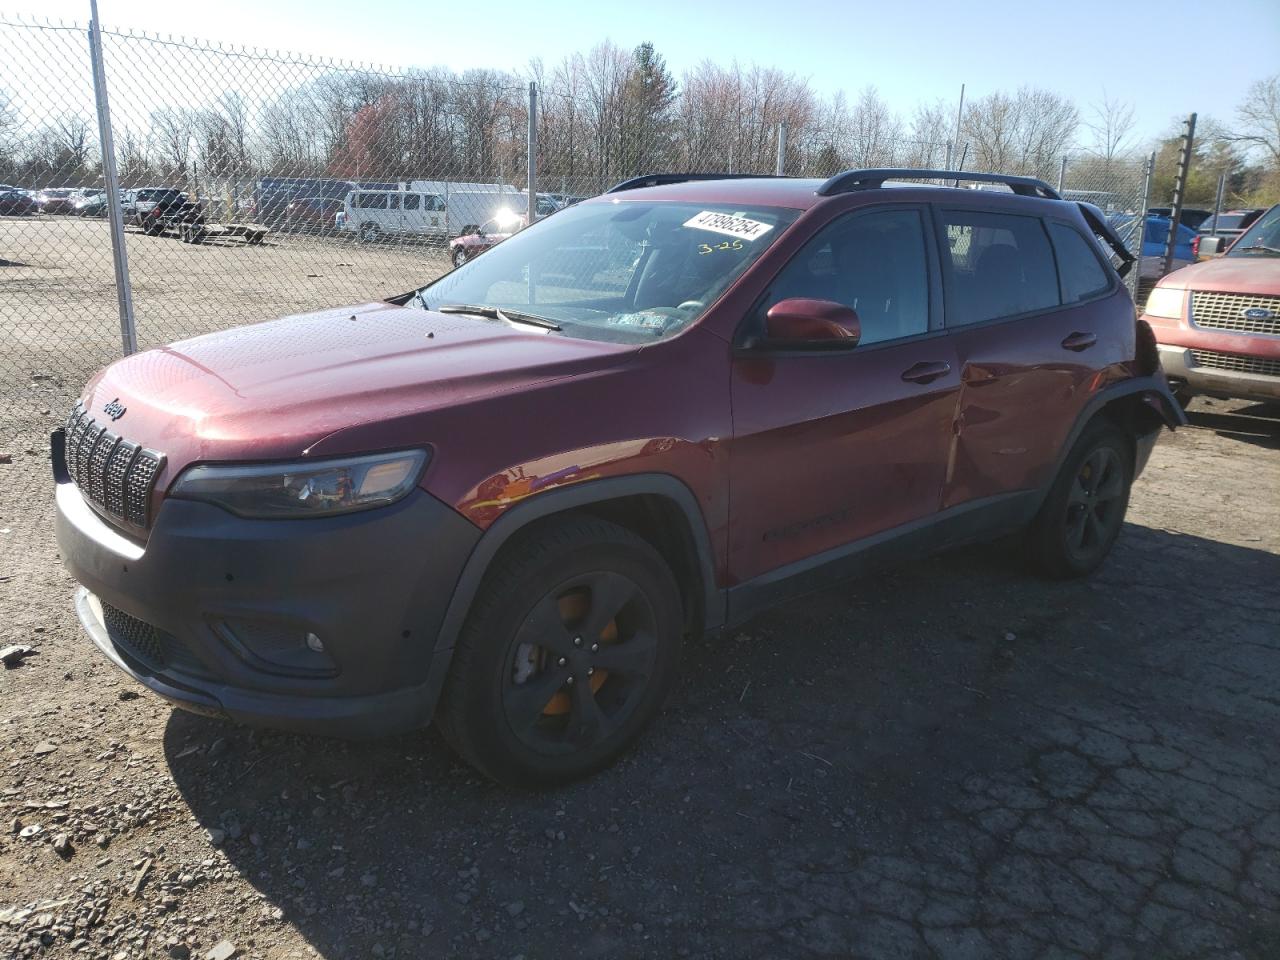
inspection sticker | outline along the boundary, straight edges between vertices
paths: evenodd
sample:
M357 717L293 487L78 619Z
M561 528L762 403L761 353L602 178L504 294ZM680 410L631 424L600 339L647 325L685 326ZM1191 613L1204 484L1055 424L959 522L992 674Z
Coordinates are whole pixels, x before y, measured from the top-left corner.
M704 211L697 214L683 224L684 227L705 230L753 241L773 229L772 225L742 217L710 211Z

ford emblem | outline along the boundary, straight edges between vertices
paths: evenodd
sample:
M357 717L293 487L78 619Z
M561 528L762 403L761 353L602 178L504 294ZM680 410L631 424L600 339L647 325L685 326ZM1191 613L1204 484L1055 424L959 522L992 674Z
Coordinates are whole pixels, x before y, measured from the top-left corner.
M1251 307L1240 310L1240 315L1245 319L1255 321L1267 320L1274 318L1275 314L1271 309L1260 307Z

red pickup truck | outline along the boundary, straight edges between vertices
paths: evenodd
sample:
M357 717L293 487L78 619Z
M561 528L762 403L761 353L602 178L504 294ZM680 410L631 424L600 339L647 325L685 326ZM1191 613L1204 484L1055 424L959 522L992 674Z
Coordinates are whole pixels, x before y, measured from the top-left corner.
M1156 335L1163 367L1179 400L1185 405L1195 395L1268 402L1280 400L1280 204L1272 207L1228 247L1225 256L1182 268L1161 279L1148 298L1143 316ZM1216 244L1217 237L1201 240L1201 254L1217 252L1206 244Z

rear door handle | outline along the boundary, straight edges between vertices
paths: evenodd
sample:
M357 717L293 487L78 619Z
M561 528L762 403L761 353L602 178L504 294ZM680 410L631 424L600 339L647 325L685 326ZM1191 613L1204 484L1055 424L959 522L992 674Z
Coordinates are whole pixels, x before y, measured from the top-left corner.
M926 384L948 374L951 370L951 366L945 362L919 362L901 374L901 379L905 381Z
M1077 352L1082 351L1096 344L1097 340L1096 334L1089 332L1072 332L1060 343L1063 348Z

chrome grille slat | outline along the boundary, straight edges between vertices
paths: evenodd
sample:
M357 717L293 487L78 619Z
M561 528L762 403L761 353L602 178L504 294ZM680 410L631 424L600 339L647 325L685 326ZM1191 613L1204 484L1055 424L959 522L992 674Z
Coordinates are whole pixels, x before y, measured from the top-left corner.
M1192 349L1191 353L1197 365L1212 368L1252 374L1280 377L1280 360L1262 358L1221 352Z
M1255 295L1209 291L1192 291L1191 320L1196 327L1233 332L1280 336L1280 296ZM1251 319L1243 316L1243 312L1255 308L1271 311L1271 316Z
M150 524L150 502L156 479L164 460L163 456L122 438L94 420L78 403L66 421L66 471L85 497L123 525L145 530Z

